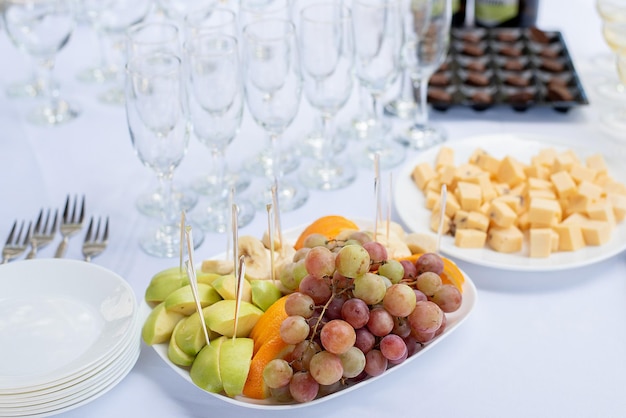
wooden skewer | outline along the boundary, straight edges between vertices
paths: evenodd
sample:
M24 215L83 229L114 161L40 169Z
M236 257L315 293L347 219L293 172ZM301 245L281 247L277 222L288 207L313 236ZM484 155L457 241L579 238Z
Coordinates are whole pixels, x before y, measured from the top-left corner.
M195 302L197 312L198 312L207 346L210 345L210 339L204 318L197 287L197 279L193 259L193 242L191 226L186 226L185 231L187 241L188 253L189 259L185 262L189 279L190 285Z
M243 282L245 275L245 258L242 254L239 258L238 262L236 286L235 311L234 320L233 341L237 336L237 332L239 316L239 312L240 308L243 291Z

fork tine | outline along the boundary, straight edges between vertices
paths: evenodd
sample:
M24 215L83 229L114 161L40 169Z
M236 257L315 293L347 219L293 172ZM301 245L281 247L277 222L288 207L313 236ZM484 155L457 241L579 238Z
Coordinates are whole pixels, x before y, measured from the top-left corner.
M42 208L40 211L34 227L33 233L38 234L41 230L41 225L43 218L44 209ZM43 230L45 231L46 230L46 226L44 226ZM46 224L47 226L47 217L46 219Z
M50 232L50 234L56 234L57 229L58 225L58 209L56 209Z
M63 212L63 222L66 223L69 221L69 210L70 200L70 196L68 195L66 199L66 201Z
M109 229L109 218L107 215L106 219L102 241L106 243L108 241Z
M31 235L31 232L32 222L29 222L27 231L26 232L23 239L22 245L26 245L29 243ZM17 242L19 243L20 238L23 228L24 224L22 224L22 228L20 228L20 232L16 241Z
M89 242L91 239L93 226L94 218L92 217L91 216L90 220L85 238L84 242Z
M81 208L78 221L80 223L82 223L84 219L85 209L85 197L83 194L82 199Z
M7 245L11 244L13 241L13 237L15 233L17 226L18 222L17 219L14 223L10 232L5 243ZM22 224L23 226L23 223Z

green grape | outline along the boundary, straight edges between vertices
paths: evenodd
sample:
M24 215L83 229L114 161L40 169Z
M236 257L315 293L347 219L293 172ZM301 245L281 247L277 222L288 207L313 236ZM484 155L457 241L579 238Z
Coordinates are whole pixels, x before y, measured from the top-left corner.
M406 317L412 312L416 305L417 300L413 288L403 283L399 283L391 286L387 290L383 300L383 306L391 315L399 317Z
M336 270L342 275L346 277L355 278L364 274L370 270L370 258L366 249L359 245L345 245L339 250L336 256Z
M399 283L403 279L404 275L404 268L401 262L394 259L389 259L379 267L378 272L381 275L386 277L393 283Z
M289 316L282 321L280 328L280 335L284 342L288 344L297 344L303 341L308 337L310 330L309 324L304 317L297 315Z
M354 346L347 351L338 356L343 367L343 377L349 378L353 378L357 376L363 372L366 363L365 354L360 349Z
M369 305L373 305L381 302L385 295L387 288L384 279L380 276L374 273L367 272L361 276L354 278L354 287L353 292L354 296L364 301Z
M418 290L422 291L426 296L432 297L435 293L442 285L442 280L439 274L429 271L419 274L416 281L416 286Z

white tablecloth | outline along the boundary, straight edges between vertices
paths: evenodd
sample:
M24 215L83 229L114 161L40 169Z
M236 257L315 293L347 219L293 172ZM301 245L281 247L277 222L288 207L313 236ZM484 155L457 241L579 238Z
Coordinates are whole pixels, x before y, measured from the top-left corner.
M513 273L459 263L478 286L478 303L468 320L445 340L409 366L380 381L319 405L297 410L300 417L392 416L459 417L611 417L626 416L626 260L623 253L598 264L568 271L547 273ZM75 122L53 128L33 127L24 116L33 102L0 97L0 237L6 236L15 218L34 219L42 207L62 207L67 194L86 194L88 215L108 215L111 220L110 246L95 262L120 274L131 284L139 301L153 273L177 264L176 259L157 259L142 253L136 236L150 221L139 214L134 205L136 196L155 184L153 173L142 165L133 153L123 108L99 104L96 98L103 86L87 85L75 80L78 71L96 60L95 37L82 26L59 56L56 71L64 94L80 104L84 112ZM474 135L518 132L552 136L569 140L574 145L626 156L626 131L620 139L602 132L598 117L613 105L595 94L594 86L602 76L615 74L593 65L593 58L609 51L601 36L600 23L591 0L552 0L540 2L538 26L562 31L591 103L564 114L538 108L521 113L505 108L479 112L461 108L432 113L433 122L445 128L452 140ZM128 417L293 416L294 412L245 409L223 402L184 381L148 347L144 345L136 366L122 382L99 399L65 414L69 417ZM284 228L300 225L323 214L338 213L350 217L369 218L373 216L372 170L361 170L357 181L345 190L311 193L309 202L298 210L282 215ZM1 33L0 38L0 86L26 78L30 63ZM233 167L266 144L262 132L247 115L241 132L227 153ZM183 184L198 174L209 160L208 151L192 139L187 156L175 175L176 181ZM311 126L313 112L304 101L297 119L284 138L295 143ZM195 256L204 258L225 250L225 236L209 233ZM240 232L260 235L266 226L265 213L258 212L255 220ZM79 237L71 241L67 258L80 258ZM340 114L344 121L356 112L356 98ZM40 252L40 257L52 257L54 244Z

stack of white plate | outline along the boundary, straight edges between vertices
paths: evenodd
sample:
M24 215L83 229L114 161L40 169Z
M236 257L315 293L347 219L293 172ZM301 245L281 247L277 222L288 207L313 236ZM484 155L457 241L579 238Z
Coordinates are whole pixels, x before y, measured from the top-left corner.
M80 261L59 259L41 259L20 261L0 266L0 416L43 416L57 414L87 403L105 393L121 381L134 366L140 351L140 323L135 295L128 283L118 275L100 266Z

